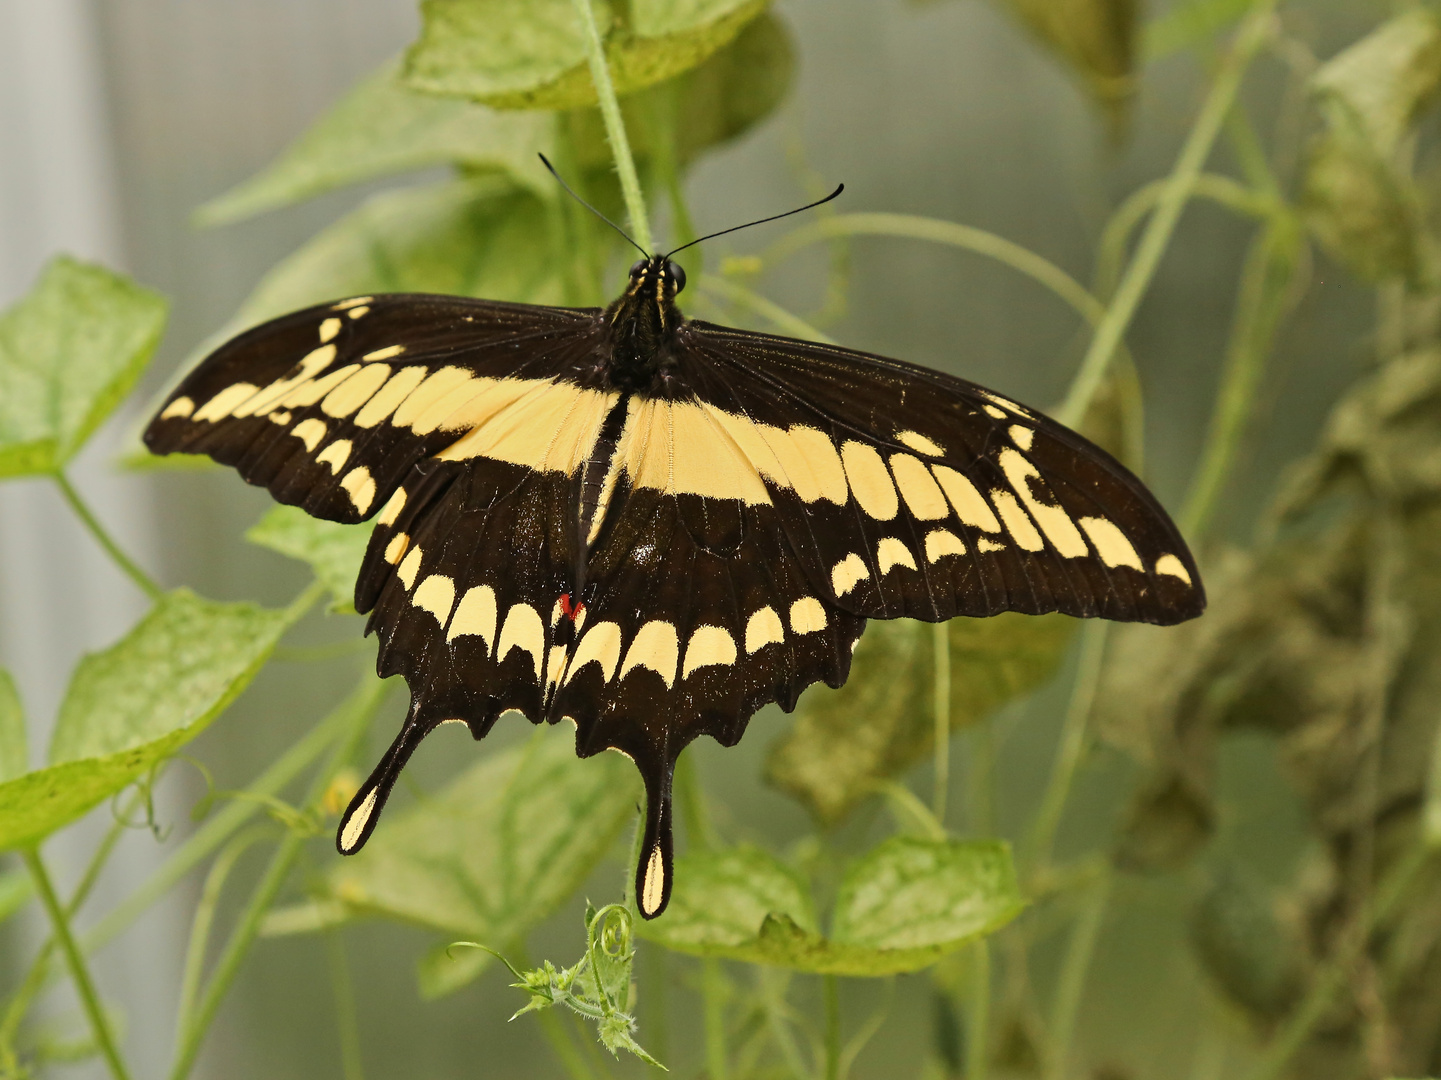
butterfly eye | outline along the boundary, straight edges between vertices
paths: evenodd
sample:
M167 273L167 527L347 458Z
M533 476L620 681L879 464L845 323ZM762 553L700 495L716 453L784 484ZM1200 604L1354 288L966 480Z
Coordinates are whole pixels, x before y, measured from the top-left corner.
M636 261L631 267L629 271L629 276L633 279L639 276L648 264L648 260L642 259Z
M668 261L666 268L668 274L675 283L675 292L678 293L684 290L686 283L686 276L682 267L672 261Z

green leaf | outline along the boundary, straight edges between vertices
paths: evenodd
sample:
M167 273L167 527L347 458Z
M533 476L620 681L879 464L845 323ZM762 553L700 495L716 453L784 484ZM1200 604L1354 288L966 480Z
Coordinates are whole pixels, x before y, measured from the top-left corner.
M592 105L597 101L588 66L584 33L572 0L424 0L422 36L406 55L404 78L408 85L424 92L466 97L502 108L564 109ZM764 0L633 0L629 25L617 19L606 0L593 2L616 92L623 95L673 77L696 66L729 41L766 7Z
M694 855L677 860L676 884L666 915L639 928L641 935L675 951L836 975L877 976L918 970L1011 921L1025 906L1018 889L1008 846L1000 842L940 841L898 836L884 842L847 866L837 897L829 939L815 930L805 883L769 856L752 848Z
M877 782L897 775L931 752L934 738L933 697L933 626L908 620L872 622L856 650L848 683L838 691L815 686L802 697L792 731L772 746L766 765L766 779L802 801L823 823L834 824L875 789ZM980 721L1003 704L1039 686L1055 672L1075 622L1057 615L1037 617L1009 613L986 619L956 619L947 624L951 656L951 723L954 730Z
M271 508L245 535L248 541L292 558L309 563L316 577L333 596L332 611L352 613L355 584L372 529L371 524L346 525L314 518L298 507L278 505Z
M1080 75L1094 97L1118 119L1135 89L1136 48L1139 28L1140 6L1138 0L1007 0L1007 4L1038 38Z
M553 119L540 115L494 111L466 100L420 93L401 84L399 59L387 63L359 84L265 170L197 210L196 221L205 226L225 224L370 178L450 164L462 166L473 172L498 171L546 196L556 187L539 162L537 152L551 152Z
M1147 60L1155 60L1209 41L1216 33L1240 20L1252 6L1253 0L1184 0L1173 5L1148 23L1144 29L1142 51Z
M484 757L439 793L386 820L360 853L337 865L326 878L323 898L341 902L350 915L369 914L407 922L500 948L510 946L571 896L611 844L625 821L633 815L638 785L633 767L618 754L603 754L587 760L576 759L570 730L543 729L524 747ZM442 949L421 961L421 990L431 997L454 990L476 976L489 962L488 954L474 952L448 959Z
M1312 142L1304 180L1303 205L1312 232L1334 257L1367 282L1403 278L1414 288L1428 287L1436 277L1435 257L1427 245L1423 201L1398 149L1441 90L1441 18L1425 8L1415 8L1389 21L1323 65L1311 79L1328 130Z
M1419 5L1395 17L1324 64L1312 77L1311 87L1327 107L1341 107L1358 121L1381 156L1392 153L1441 91L1441 16Z
M49 755L50 766L0 784L0 851L29 846L86 813L100 801L117 792L202 731L248 684L299 611L275 611L244 603L217 603L200 598L186 590L177 590L165 596L126 636L109 649L82 658L62 703Z
M0 317L0 478L54 472L65 465L133 387L159 342L167 313L164 299L102 268L62 256L50 261L33 290Z
M6 670L0 669L0 782L12 779L29 771L28 745L24 711L14 680Z

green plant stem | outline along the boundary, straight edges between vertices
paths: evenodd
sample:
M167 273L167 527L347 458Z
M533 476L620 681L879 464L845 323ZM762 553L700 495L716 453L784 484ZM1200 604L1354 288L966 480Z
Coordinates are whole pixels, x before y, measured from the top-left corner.
M1042 870L1049 863L1055 836L1077 772L1083 759L1088 741L1089 720L1099 683L1108 632L1108 623L1093 620L1082 629L1080 656L1050 778L1035 817L1028 840L1028 855L1034 871Z
M250 846L268 836L271 830L258 826L236 836L214 861L206 878L194 916L184 966L175 1022L177 1037L190 1027L196 996L200 989L211 928L224 884L238 860Z
M934 675L933 698L934 730L934 771L933 812L937 822L944 832L950 779L950 751L951 731L950 716L951 682L949 635L947 623L933 623L933 657Z
M52 936L43 943L20 986L8 1002L3 1020L0 1024L0 1061L11 1074L17 1071L17 1063L13 1050L14 1041L20 1025L36 997L46 984L57 939ZM144 796L136 791L112 823L90 860L65 909L67 920L73 920L83 905L126 827L125 822Z
M1335 996L1346 983L1377 926L1388 918L1418 874L1436 851L1422 843L1416 843L1390 870L1378 889L1375 901L1364 910L1364 917L1345 934L1339 947L1328 963L1317 972L1305 997L1275 1033L1258 1063L1245 1076L1244 1080L1274 1080L1282 1075L1290 1060L1306 1041L1330 1008Z
M648 252L652 249L652 239L644 200L618 101L608 67L604 48L589 0L574 0L574 6L580 17L586 40L588 61L599 105L630 221L632 235L638 246Z
M1056 418L1063 423L1074 426L1085 414L1093 397L1097 392L1166 251L1180 217L1237 94L1246 69L1265 38L1277 0L1256 0L1240 27L1229 50L1221 62L1204 103L1143 232L1134 255L1126 269L1100 323Z
M1128 196L1111 216L1104 228L1098 246L1094 292L1097 297L1109 297L1113 294L1132 232L1154 208L1167 188L1168 179L1161 179L1145 185ZM1276 203L1231 178L1220 174L1202 173L1196 179L1191 194L1193 198L1205 198L1248 218L1264 218L1275 212Z
M52 923L56 938L66 959L74 986L89 1020L95 1040L115 1080L127 1080L129 1075L116 1045L101 1003L81 952L72 934L68 918L59 901L38 850L30 847L22 852L22 858L34 881L39 895Z
M259 801L240 800L232 802L219 811L199 829L140 887L81 937L82 948L88 953L94 952L110 942L263 808ZM249 794L274 795L317 759L352 724L355 707L376 708L388 688L378 679L367 673L356 693L364 693L363 703L357 703L355 692L284 753L245 789Z
M249 948L256 938L263 918L273 903L306 839L294 830L283 838L230 936L201 998L192 1023L178 1036L176 1057L171 1073L171 1080L184 1080L192 1068L204 1037ZM329 759L311 782L303 806L308 811L317 807L333 776L349 762L357 745L364 736L381 694L363 683L346 701L350 706L350 723L345 735L336 745Z
M839 1080L842 1050L841 1037L841 1022L839 1002L839 983L837 975L827 974L822 976L825 1016L825 1041L824 1076L825 1080Z
M707 811L705 795L693 751L690 755L683 753L677 761L674 776L675 801L684 825L687 845L693 850L713 850L721 845Z
M966 1011L966 1080L985 1080L989 1062L990 1001L991 993L991 960L988 940L983 938L973 944L967 991L968 1005Z
M1087 289L1055 264L1020 245L988 231L973 227L916 215L877 212L872 213L838 214L810 223L788 233L761 256L766 264L782 260L811 244L835 238L868 235L920 240L959 248L994 259L1043 285L1092 323L1100 323L1106 309Z
M1112 889L1113 876L1108 867L1092 887L1073 928L1058 980L1052 1014L1050 1048L1045 1065L1045 1080L1065 1080L1082 997Z
M1261 233L1248 254L1239 289L1236 315L1216 403L1211 417L1203 454L1177 522L1193 542L1201 537L1214 514L1239 451L1291 289L1304 239L1300 225L1289 215L1279 215Z
M702 992L704 1012L704 1026L705 1046L708 1080L729 1080L729 1064L726 1041L725 1012L727 994L724 972L718 959L706 957L702 962Z
M980 837L991 837L995 831L994 810L995 806L994 775L995 770L993 720L973 725L971 732L971 756L968 780L969 824L971 833Z
M887 798L902 827L906 821L913 823L929 840L946 840L946 831L931 809L906 786L893 780L877 781L873 786L875 790Z
M324 933L336 1013L337 1031L344 1080L365 1080L355 993L341 931L332 927Z
M747 308L766 319L782 330L796 337L825 344L835 344L834 340L815 327L778 305L749 289L719 275L708 275L701 283L702 291Z
M70 507L118 568L130 578L150 600L157 602L164 596L164 590L124 552L103 526L63 471L56 471L52 478Z

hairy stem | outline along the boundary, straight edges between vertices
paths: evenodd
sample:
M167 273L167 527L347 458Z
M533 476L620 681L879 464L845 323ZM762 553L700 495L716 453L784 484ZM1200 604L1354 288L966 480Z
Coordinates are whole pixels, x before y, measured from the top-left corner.
M118 1080L128 1080L129 1075L116 1045L106 1016L84 959L71 931L69 919L59 901L38 850L30 847L22 852L22 857L35 883L39 895L52 923L56 938L66 959L73 983L89 1021L95 1039L112 1075Z
M336 1009L337 1034L340 1047L343 1080L364 1080L364 1074L355 994L342 934L339 929L331 928L325 932L328 965L330 969L333 996Z
M158 602L164 595L164 590L127 555L100 522L63 471L57 471L52 477L69 506L119 569L124 573L153 601Z
M589 0L574 0L576 10L581 20L586 39L589 66L600 109L628 213L632 234L636 244L649 253L652 248L652 239L644 200L618 101L608 67L604 48Z
M1107 371L1152 280L1239 89L1244 74L1271 27L1271 16L1277 0L1256 0L1219 67L1198 116L1188 136L1138 244L1089 346L1056 419L1073 426L1084 416Z
M822 975L825 1016L825 1037L824 1076L825 1080L839 1080L842 1051L838 977L832 974Z

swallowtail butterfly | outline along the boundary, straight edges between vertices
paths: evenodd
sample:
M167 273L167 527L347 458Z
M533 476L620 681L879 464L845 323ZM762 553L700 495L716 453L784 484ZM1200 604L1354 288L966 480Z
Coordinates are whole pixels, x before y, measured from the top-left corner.
M671 776L679 753L702 733L733 746L755 710L772 701L789 711L809 683L843 684L866 618L937 620L1019 611L1171 624L1199 615L1206 603L1197 567L1178 530L1141 482L1103 450L1031 409L963 380L888 358L685 319L675 303L686 276L667 254L636 261L622 296L602 311L414 294L359 296L299 311L247 331L215 351L170 395L144 436L152 452L207 454L286 502L330 521L376 523L356 586L355 604L379 639L378 673L406 677L412 701L401 731L342 816L336 846L347 855L367 842L399 772L424 737L444 722L463 721L478 740L511 708L537 723L572 719L581 757L616 748L634 759L646 784L647 818L634 889L643 917L662 913L672 889Z

